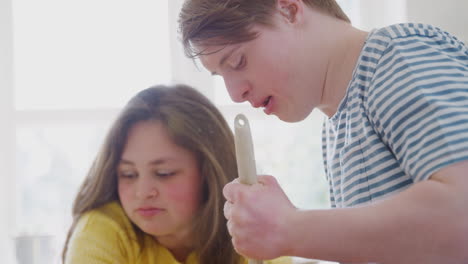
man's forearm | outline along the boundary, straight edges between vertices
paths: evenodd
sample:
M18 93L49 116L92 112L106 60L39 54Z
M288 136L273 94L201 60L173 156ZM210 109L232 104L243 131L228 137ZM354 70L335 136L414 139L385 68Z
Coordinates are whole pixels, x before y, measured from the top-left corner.
M289 218L294 229L289 232L287 236L290 246L288 254L311 258L348 262L409 263L465 263L467 258L468 244L468 209L467 189L450 183L433 180L429 180L417 184L391 198L371 205L355 208L322 210L300 211Z

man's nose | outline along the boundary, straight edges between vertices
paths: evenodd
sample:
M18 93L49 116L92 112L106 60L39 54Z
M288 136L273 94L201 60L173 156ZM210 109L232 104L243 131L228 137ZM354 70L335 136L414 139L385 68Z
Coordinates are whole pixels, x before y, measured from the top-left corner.
M247 100L251 90L251 88L247 81L242 81L232 80L225 78L224 79L225 85L228 92L233 102L239 103L243 102Z

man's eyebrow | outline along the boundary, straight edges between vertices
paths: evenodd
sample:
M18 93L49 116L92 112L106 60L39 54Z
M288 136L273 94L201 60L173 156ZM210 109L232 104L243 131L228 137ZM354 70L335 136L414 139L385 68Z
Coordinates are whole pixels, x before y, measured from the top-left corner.
M219 65L220 69L223 66L226 61L234 52L240 48L240 46L238 46L234 48L225 54L223 56L220 61L218 65ZM210 73L214 76L215 75L219 75L218 73L214 72Z

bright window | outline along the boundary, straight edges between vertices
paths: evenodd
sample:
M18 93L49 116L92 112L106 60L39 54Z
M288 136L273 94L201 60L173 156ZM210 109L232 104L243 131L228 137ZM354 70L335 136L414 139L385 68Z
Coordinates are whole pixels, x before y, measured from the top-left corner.
M13 0L13 8L16 109L71 109L120 107L137 91L152 84L171 81L170 68L168 2L164 1L141 0L136 2L119 0L90 0L72 1L50 0Z
M15 226L9 235L14 246L17 264L30 263L38 264L57 263L65 235L71 223L71 207L79 186L82 182L109 126L119 109L138 91L158 83L168 83L172 79L169 25L169 8L168 1L141 0L136 2L119 0L94 1L90 0L74 1L45 0L41 1L25 0L12 0L14 67L14 101L16 141L15 149L16 157L15 198Z

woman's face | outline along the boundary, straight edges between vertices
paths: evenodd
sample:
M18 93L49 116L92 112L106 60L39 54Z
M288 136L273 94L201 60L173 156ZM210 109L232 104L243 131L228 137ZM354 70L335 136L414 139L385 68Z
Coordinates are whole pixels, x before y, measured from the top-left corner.
M157 121L146 121L138 123L131 128L118 167L118 194L125 212L132 222L145 232L154 236L160 241L184 240L191 235L191 223L201 204L201 177L197 160L194 154L187 150L176 145L169 136L165 126Z

